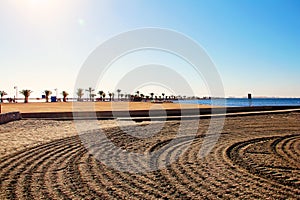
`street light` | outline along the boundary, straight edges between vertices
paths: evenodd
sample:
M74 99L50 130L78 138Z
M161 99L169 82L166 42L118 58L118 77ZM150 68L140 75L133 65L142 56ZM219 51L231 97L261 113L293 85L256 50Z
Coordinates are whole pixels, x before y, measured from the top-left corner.
M14 86L15 91L16 90L15 101L17 104L18 91L18 87L16 86Z
M56 102L58 102L58 89L57 88L53 89L56 91Z
M56 91L56 98L58 98L58 89L57 88L53 89Z

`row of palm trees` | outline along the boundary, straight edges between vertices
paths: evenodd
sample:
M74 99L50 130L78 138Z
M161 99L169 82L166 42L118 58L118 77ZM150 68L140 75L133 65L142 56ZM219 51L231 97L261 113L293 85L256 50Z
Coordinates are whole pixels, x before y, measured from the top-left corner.
M135 94L125 94L121 93L121 89L116 89L118 101L119 100L124 99L133 101L152 100L173 100L178 98L172 95L166 97L165 93L160 94L162 95L157 96L156 97L154 93L149 93L149 95L145 95L141 93L139 92L141 91L136 91ZM78 88L76 93L78 102L83 100L84 92L88 92L88 97L89 101L93 101L94 99L97 95L93 92L96 90L91 87L87 89ZM28 101L30 94L34 91L27 89L25 89L18 92L24 96L24 103L28 103ZM105 92L101 90L96 93L100 96L100 98L96 100L105 101L106 96ZM52 93L53 92L49 90L45 90L44 92L45 94L45 98L46 102L49 102L49 97ZM115 93L111 92L109 92L108 91L109 101L113 101L114 99ZM67 101L68 92L64 91L62 92L63 98L63 102ZM3 102L3 96L7 95L8 94L4 91L0 91L0 98L1 96L0 102Z
M23 89L25 90L20 90L22 91L18 92L24 96L24 103L28 103L28 101L30 94L34 91L27 89ZM49 97L52 93L52 91L48 90L46 90L44 91L45 95L46 102L49 102ZM69 94L65 91L62 92L63 98L63 102L66 102L67 101L67 97ZM3 101L3 97L8 94L4 91L0 91L0 98L1 96L0 102L2 103Z
M24 97L24 102L27 103L28 103L28 99L30 95L32 92L31 90L26 89L21 91L20 90L20 94L24 95L25 99ZM0 97L1 97L0 101L2 104L3 100L3 97L8 94L4 91L0 91ZM46 95L47 97L47 92ZM49 94L48 95L49 97Z
M52 93L52 91L48 90L46 90L44 91L45 95L46 102L49 102L49 97ZM67 101L67 97L69 94L65 91L62 92L63 98L63 102L66 102Z
M116 89L118 101L119 100L126 98L125 99L133 101L152 100L165 100L170 99L168 100L175 99L176 99L176 97L172 95L170 96L166 96L165 93L162 93L161 96L155 96L154 93L148 93L151 95L145 95L141 93L139 92L141 91L136 91L135 94L122 94L121 91L123 90L119 89ZM92 102L97 95L94 93L95 91L96 90L90 87L89 88L85 90L81 88L78 88L76 93L78 102L83 100L84 92L84 91L88 92L88 99ZM96 100L105 101L106 96L107 94L102 90L97 92L100 98ZM113 101L114 99L115 93L111 92L108 92L109 100L109 101Z

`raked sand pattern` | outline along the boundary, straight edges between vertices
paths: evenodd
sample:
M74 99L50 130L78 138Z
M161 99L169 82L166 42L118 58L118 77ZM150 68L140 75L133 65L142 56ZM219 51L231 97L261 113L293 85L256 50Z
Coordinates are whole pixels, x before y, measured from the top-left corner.
M283 114L227 118L221 136L211 152L203 159L199 158L198 153L209 123L208 119L200 120L200 128L195 138L187 135L177 139L176 145L166 149L157 158L161 160L167 160L179 154L179 159L165 168L153 172L141 173L133 173L118 171L96 160L85 148L77 134L72 121L62 121L24 120L10 123L0 126L0 153L0 176L1 180L0 199L219 199L300 199L300 113ZM118 127L114 127L115 121L97 122L105 127L105 132L108 138L117 146L133 152L152 152L162 148L176 135L180 122L176 121L166 122L159 133L149 138L139 139L126 134ZM127 161L132 164L132 169L139 165L139 160L132 159ZM117 151L108 150L107 154L117 155ZM92 130L85 134L97 134L97 130ZM126 128L135 131L136 126L131 126ZM140 123L139 126L147 126L147 123ZM181 152L189 144L187 151ZM192 124L196 121L188 121Z

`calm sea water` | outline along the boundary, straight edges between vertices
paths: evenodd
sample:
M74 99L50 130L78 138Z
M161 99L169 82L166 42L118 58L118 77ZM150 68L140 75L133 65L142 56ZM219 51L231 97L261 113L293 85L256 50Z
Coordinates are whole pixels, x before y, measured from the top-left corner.
M234 107L257 106L300 106L300 98L254 98L250 100L246 98L228 98L224 99L215 99L211 100L207 99L199 100L180 100L175 103L199 104L202 104L219 106Z

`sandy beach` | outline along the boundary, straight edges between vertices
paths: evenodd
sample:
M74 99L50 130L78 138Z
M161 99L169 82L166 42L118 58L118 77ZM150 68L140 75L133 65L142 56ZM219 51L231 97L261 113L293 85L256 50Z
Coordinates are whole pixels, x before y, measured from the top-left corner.
M153 1L149 0L127 1L96 0L92 1L26 0L0 0L0 64L1 68L0 93L0 200L216 200L220 199L231 200L300 200L300 92L299 88L300 22L300 0L284 1Z
M0 126L0 174L1 180L0 199L134 199L275 199L297 199L300 194L299 186L300 182L300 139L299 112L227 118L219 140L210 153L204 158L198 158L198 153L209 125L209 119L200 120L199 129L196 136L189 145L187 151L180 153L190 139L189 134L177 140L175 147L165 149L164 153L159 154L158 160L168 160L179 153L179 159L164 168L152 172L136 173L122 172L104 164L91 155L83 145L78 135L73 121L33 120L24 120L11 122ZM161 131L151 137L139 139L124 133L114 120L96 122L113 143L129 151L141 153L157 151L167 145L169 141L175 137L180 125L180 121L172 121L164 123ZM150 126L149 130L160 123L141 122L135 125L126 126L128 131L137 132L142 127ZM139 167L139 161L132 158L128 162L133 164L133 167ZM197 121L188 121L191 126L185 127L186 133ZM117 155L115 151L107 151L107 154ZM88 134L98 134L96 128Z
M79 109L83 111L100 111L123 110L138 110L161 109L170 109L193 108L209 108L212 107L208 105L188 104L166 103L155 104L157 103L143 102L91 102L93 103L85 102L76 102L76 109ZM8 103L2 104L2 113L8 112L19 111L22 113L27 113L50 112L73 112L73 102L60 102L48 103L42 102L40 103L26 103L28 104L20 103Z

